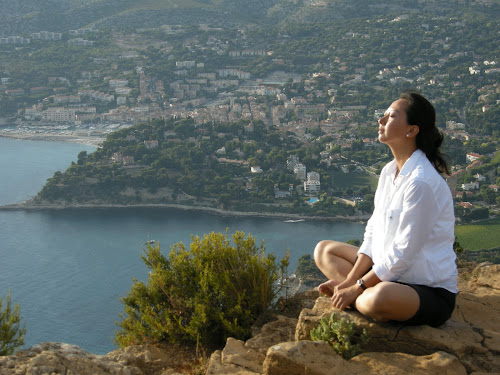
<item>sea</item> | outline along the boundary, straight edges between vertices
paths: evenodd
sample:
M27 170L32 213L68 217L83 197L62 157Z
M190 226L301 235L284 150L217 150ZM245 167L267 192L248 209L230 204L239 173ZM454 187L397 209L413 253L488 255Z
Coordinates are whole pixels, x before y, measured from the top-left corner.
M163 253L168 254L171 245L182 242L188 247L192 236L202 236L210 232L243 231L256 237L258 244L263 240L267 252L272 252L280 260L289 249L290 257L290 273L294 272L299 256L311 254L317 242L324 239L344 241L355 238L362 239L364 225L356 223L308 220L297 222L290 222L283 218L238 217L172 209L128 208L121 209L98 208L33 211L0 211L0 297L5 297L10 291L12 302L19 304L21 316L26 327L25 348L43 342L63 342L76 345L93 354L105 354L117 348L113 340L123 308L120 298L126 295L135 280L147 281L147 270L141 258L147 240L159 241ZM0 138L0 205L19 203L34 196L57 170L64 171L81 151L93 152L95 147L75 143L20 140Z

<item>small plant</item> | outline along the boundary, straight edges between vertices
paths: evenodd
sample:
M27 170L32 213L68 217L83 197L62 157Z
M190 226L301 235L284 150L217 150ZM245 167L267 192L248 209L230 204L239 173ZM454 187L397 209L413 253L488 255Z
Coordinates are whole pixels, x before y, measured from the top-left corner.
M330 345L336 353L340 355L347 360L353 357L361 352L361 346L365 346L370 339L365 328L359 333L355 324L344 318L339 319L336 313L333 313L329 318L325 317L320 320L319 325L310 332L311 339L315 341L324 341Z
M24 344L25 326L21 326L21 321L19 305L15 304L13 310L11 300L10 291L6 298L6 303L4 308L4 299L0 297L0 356L5 356L12 355L18 348Z

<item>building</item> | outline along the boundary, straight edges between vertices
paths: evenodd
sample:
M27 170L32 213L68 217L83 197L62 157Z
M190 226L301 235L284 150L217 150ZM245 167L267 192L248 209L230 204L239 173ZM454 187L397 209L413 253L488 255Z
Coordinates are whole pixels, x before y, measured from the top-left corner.
M466 158L469 162L473 162L480 159L483 156L475 153L469 153L466 155Z
M320 191L321 184L320 183L320 176L318 172L316 172L312 171L312 172L307 173L307 181L304 181L304 191L306 194L313 195L317 195Z
M296 165L299 164L299 157L295 155L290 155L287 159L287 169L291 171L293 171Z
M305 164L300 163L296 164L293 170L296 177L298 179L302 180L306 180L306 166L304 165Z
M56 107L52 107L42 112L42 121L59 122L72 123L76 120L76 116L75 109L69 108Z
M479 189L479 182L475 181L477 182L473 182L462 184L462 189L466 191L477 189Z
M148 149L153 149L158 147L158 141L156 140L152 140L148 141L144 141L145 147Z

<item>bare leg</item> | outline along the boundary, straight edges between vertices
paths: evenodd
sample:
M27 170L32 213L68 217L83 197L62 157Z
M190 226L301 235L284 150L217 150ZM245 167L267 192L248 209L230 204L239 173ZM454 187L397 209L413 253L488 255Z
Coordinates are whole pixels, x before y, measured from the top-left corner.
M367 316L379 321L386 321L391 320L402 321L407 320L414 316L420 306L420 299L417 292L409 286L391 282L380 282L380 283L364 291L357 299L355 304L358 311Z
M317 266L328 279L329 280L318 287L319 292L330 296L333 295L334 287L338 284L345 280L352 268L356 260L358 247L348 244L342 242L325 240L318 243L315 248L314 253L314 258Z

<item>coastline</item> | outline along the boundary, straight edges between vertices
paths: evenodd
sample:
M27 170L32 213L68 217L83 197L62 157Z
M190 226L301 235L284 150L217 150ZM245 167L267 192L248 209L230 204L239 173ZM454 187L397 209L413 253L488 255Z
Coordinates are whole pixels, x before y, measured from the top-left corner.
M84 136L73 134L66 134L44 133L32 133L16 131L10 131L0 130L0 137L5 138L26 140L41 141L45 141L68 142L82 144L97 147L101 145L105 138L97 137Z
M235 211L225 210L217 208L204 206L197 206L177 204L138 204L134 205L96 204L65 204L35 205L24 202L0 206L0 211L42 211L80 209L135 209L139 208L162 209L172 209L203 212L230 217L253 217L280 218L288 220L303 220L356 222L365 224L370 215L350 216L334 216L330 217L318 216L308 216L300 214L286 213L253 212L247 211Z

